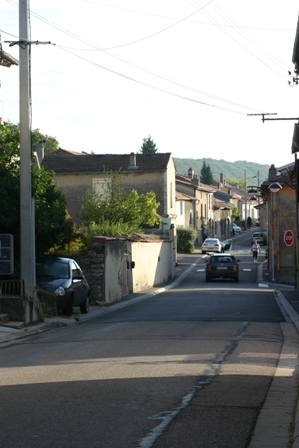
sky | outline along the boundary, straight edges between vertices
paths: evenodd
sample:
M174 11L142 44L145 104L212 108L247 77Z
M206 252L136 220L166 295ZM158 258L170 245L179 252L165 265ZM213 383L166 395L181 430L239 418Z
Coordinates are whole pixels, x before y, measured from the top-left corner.
M236 0L30 0L31 58L32 128L57 139L60 147L67 150L99 154L126 154L139 151L144 138L151 136L157 146L159 153L171 153L174 158L221 159L230 162L247 161L279 167L295 161L291 149L294 125L298 120L268 120L263 123L260 114L269 113L265 118L299 118L299 85L288 85L294 75L292 57L299 9L298 0L252 0L247 2ZM19 66L0 67L0 117L5 121L19 124ZM19 60L19 46L9 44L19 41L19 0L0 0L0 31L3 50Z

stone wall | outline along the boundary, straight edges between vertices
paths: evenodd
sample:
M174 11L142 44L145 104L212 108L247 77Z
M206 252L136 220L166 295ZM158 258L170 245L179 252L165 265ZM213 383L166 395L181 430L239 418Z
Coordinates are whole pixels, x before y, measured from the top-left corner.
M104 295L105 287L104 283L105 261L105 257L103 253L97 253L93 251L90 251L86 254L80 254L70 255L70 257L76 260L82 269L91 289L91 294L90 299L91 303L101 302L105 301Z

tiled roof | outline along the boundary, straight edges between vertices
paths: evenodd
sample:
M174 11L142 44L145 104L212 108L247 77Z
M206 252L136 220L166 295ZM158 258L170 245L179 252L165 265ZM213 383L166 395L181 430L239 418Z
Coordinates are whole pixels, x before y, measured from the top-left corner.
M97 173L118 171L120 170L128 172L136 171L137 172L145 172L166 171L169 162L171 158L171 153L141 154L135 154L136 160L136 166L131 165L131 154L125 154L121 155L115 154L91 154L77 153L77 155L71 152L59 149L58 150L45 156L42 162L42 165L45 169L52 170L57 174L80 173Z
M176 191L175 196L176 194L176 200L195 200L197 199L193 196L188 195L180 192Z
M197 188L204 191L209 192L213 191L213 187L205 184L200 183L200 182L197 178L193 180L199 181L197 187L192 181L193 179L189 177L176 172L176 182L178 182L182 184L191 185L194 189L195 187Z
M218 200L214 198L214 209L220 209L229 210L233 208L233 205L229 203L223 202L225 201Z

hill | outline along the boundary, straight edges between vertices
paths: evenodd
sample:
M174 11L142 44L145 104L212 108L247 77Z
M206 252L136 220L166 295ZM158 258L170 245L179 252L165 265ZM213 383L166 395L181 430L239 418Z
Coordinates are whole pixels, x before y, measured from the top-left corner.
M247 186L252 184L257 185L257 179L259 176L259 183L261 183L268 178L268 173L270 165L267 165L244 161L228 162L222 159L221 160L217 160L209 158L196 159L182 158L173 158L175 166L177 172L184 175L188 175L188 169L192 168L199 179L203 162L210 166L214 179L219 180L220 173L223 173L224 179L229 178L236 179L240 185L244 184L245 178L245 173L246 171Z

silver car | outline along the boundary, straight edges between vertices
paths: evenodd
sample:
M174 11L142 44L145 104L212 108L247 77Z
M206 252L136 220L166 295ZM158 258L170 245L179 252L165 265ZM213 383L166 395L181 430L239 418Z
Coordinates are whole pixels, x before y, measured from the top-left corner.
M232 223L232 228L233 234L237 234L241 233L242 229L241 231L241 228L234 223Z

